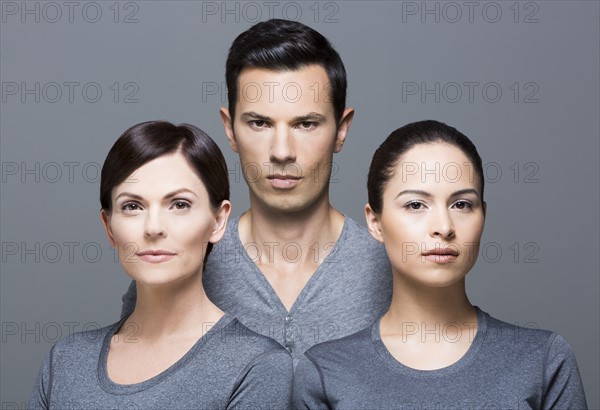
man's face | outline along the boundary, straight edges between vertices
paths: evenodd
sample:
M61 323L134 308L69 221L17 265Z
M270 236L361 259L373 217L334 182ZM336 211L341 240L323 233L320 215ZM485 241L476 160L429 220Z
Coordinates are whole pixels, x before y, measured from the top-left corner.
M320 65L311 65L295 71L275 71L258 68L249 68L242 70L238 82L239 93L235 108L235 118L230 118L228 110L221 108L221 115L231 146L240 156L242 172L250 190L251 199L254 206L262 206L273 211L294 212L302 211L328 202L328 187L332 166L333 153L341 150L353 113L352 109L346 109L337 128L333 108L329 94L329 81L325 71Z

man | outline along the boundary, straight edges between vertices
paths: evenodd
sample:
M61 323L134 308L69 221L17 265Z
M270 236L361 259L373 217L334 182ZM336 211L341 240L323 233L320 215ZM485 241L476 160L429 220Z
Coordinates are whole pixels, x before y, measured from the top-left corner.
M229 223L225 237L214 248L207 261L203 281L208 296L221 309L236 316L243 324L257 332L273 338L287 348L296 363L305 350L318 343L348 335L366 327L387 310L391 295L390 265L383 248L361 226L332 207L329 201L329 183L334 153L342 150L355 110L345 107L347 75L339 55L322 35L301 23L283 20L270 20L255 25L237 37L230 48L226 66L229 108L221 108L220 113L227 137L233 150L239 154L242 172L249 188L250 209ZM135 304L135 287L134 283L124 297L123 314L130 312Z

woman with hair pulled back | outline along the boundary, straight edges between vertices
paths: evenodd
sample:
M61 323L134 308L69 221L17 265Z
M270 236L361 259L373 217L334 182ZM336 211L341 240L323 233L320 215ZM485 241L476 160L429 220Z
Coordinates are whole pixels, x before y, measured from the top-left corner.
M482 161L473 143L459 131L442 123L430 120L412 123L394 131L375 152L368 176L368 203L364 209L370 234L384 244L392 266L393 278L393 295L389 310L371 326L350 336L318 345L308 350L296 368L292 401L295 408L384 409L584 409L587 405L575 357L568 343L557 333L544 330L523 328L497 320L469 302L465 288L465 276L476 262L486 214Z
M99 329L71 335L55 344L43 363L27 407L33 409L142 408L163 409L204 408L208 409L259 408L267 403L275 408L285 408L289 403L293 370L290 354L275 341L250 331L235 318L223 312L208 299L202 285L203 266L211 247L223 236L230 211L228 174L224 157L216 144L201 130L190 124L175 125L161 120L136 124L123 133L110 150L102 168L100 190L101 218L110 242L118 251L120 264L129 276L136 281L138 293L134 311L115 324Z

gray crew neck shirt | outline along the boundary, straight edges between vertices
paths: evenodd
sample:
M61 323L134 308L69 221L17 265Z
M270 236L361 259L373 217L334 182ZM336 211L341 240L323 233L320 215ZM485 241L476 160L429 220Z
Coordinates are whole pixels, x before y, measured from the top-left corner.
M365 229L346 215L341 235L335 243L314 244L310 252L325 252L333 249L317 269L303 289L289 311L284 306L265 276L258 268L255 261L260 249L270 245L277 252L284 252L290 258L296 258L299 245L270 243L262 246L252 243L243 245L239 237L238 229L239 217L229 221L224 238L216 244L208 258L203 277L204 288L209 298L221 309L237 317L245 326L258 333L272 338L291 352L295 365L307 349L316 344L346 336L356 332L372 323L386 311L391 301L392 282L391 267L383 245L372 238ZM123 315L130 313L135 305L135 284L133 281L127 293L123 297Z
M43 363L28 404L29 409L228 409L284 409L289 407L293 373L292 361L288 352L272 340L249 330L236 319L226 314L204 334L183 357L163 372L148 380L134 384L116 384L110 380L107 370L107 358L111 340L126 318L113 325L96 330L76 333L56 343ZM135 333L121 339L124 343L135 342Z
M576 361L571 348L561 336L554 332L520 327L497 320L477 308L478 318L477 327L473 326L474 339L466 354L454 364L438 370L419 370L407 367L393 357L380 338L379 319L371 326L346 338L321 344L307 351L295 370L292 407L298 409L433 409L437 410L468 409L586 409L587 405ZM437 335L444 338L444 330L440 328Z

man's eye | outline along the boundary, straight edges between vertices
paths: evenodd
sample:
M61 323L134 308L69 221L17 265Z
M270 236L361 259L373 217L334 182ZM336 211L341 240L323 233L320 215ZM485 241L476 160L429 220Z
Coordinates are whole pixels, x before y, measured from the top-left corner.
M251 126L258 128L263 128L266 124L267 123L263 120L253 120L249 122Z
M299 128L301 128L303 130L310 130L316 127L317 125L317 123L316 122L308 121L304 121L299 123Z

